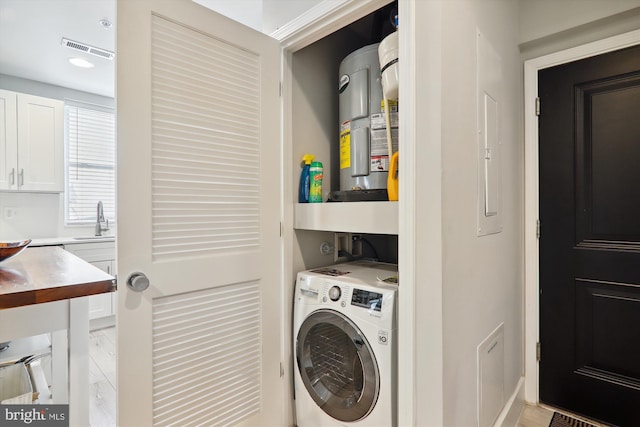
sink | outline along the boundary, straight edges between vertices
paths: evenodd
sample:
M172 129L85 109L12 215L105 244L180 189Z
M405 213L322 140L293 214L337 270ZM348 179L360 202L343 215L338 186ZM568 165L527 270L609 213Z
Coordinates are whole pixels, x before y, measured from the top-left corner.
M77 236L72 238L75 240L95 240L110 239L114 239L114 236Z

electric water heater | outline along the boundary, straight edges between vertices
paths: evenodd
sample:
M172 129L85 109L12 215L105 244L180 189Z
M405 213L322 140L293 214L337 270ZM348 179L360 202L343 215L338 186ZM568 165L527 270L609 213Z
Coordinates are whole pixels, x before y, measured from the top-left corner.
M378 44L372 44L356 50L343 59L339 68L339 107L340 137L339 141L340 191L333 193L332 198L337 201L381 200L387 200L387 178L390 162L384 110L384 101L381 82L381 73L378 54ZM390 109L393 152L398 150L398 126L397 101L392 101Z

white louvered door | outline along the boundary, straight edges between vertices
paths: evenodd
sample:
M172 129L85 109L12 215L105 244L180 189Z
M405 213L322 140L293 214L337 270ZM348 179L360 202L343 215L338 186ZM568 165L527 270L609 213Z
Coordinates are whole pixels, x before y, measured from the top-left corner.
M281 167L279 102L280 50L278 42L187 0L117 0L117 78L116 83L118 162L118 229L117 250L119 270L117 381L119 427L173 426L282 426L281 413L284 386L280 378L281 247L280 238ZM127 288L126 279L133 272L142 272L148 276L151 286L141 293Z

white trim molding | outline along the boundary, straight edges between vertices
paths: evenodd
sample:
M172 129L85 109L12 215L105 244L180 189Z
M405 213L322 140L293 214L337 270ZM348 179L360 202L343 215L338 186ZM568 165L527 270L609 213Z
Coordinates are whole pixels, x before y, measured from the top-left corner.
M528 60L524 62L525 164L525 302L525 400L530 403L537 404L539 400L538 373L538 363L536 357L536 347L539 337L539 249L536 231L539 212L539 191L538 187L539 171L538 146L538 118L535 111L536 99L538 95L538 71L543 69L640 44L640 29ZM540 231L544 234L544 223Z
M276 30L269 35L279 41L283 48L293 52L305 47L338 30L360 18L369 14L392 2L394 0L324 0L296 18Z
M416 181L406 177L414 177L417 169L416 151L417 147L416 110L416 86L417 82L415 48L416 50L416 5L410 0L399 0L398 9L399 21L404 23L399 28L399 48L400 66L399 93L401 94L402 112L399 117L400 127L404 130L400 133L399 150L399 179L402 183L399 188L399 212L398 216L399 238L398 244L399 274L403 282L403 292L398 292L398 342L397 419L398 425L417 426L417 390L416 333L417 321L416 312L418 304L416 294L417 273L415 269L416 265Z
M509 398L495 422L493 427L517 427L520 416L521 415L525 405L524 396L524 385L525 381L524 377L521 376L513 392Z

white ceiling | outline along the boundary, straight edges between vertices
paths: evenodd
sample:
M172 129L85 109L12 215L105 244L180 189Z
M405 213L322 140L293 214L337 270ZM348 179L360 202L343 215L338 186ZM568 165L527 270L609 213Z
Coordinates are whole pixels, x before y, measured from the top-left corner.
M0 0L0 73L43 82L110 97L114 97L114 61L77 51L61 45L62 37L110 51L115 51L115 0ZM73 57L82 57L95 64L94 68L86 69L75 67L67 61ZM114 24L110 29L103 28L99 21L106 18Z
M77 51L61 45L62 37L110 51L115 51L116 25L115 0L0 0L0 73L114 98L115 89L115 62ZM262 31L270 32L322 1L320 0L194 0L202 5L258 30L265 25ZM73 57L82 57L95 64L94 68L85 69L72 66L68 60ZM104 19L111 21L113 26L106 30L99 22Z

